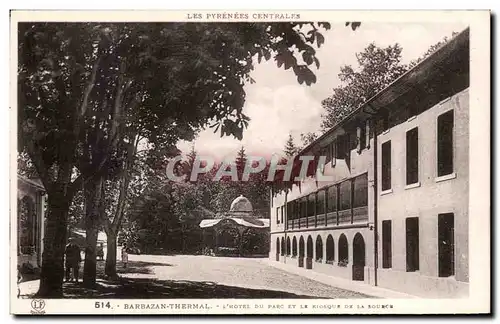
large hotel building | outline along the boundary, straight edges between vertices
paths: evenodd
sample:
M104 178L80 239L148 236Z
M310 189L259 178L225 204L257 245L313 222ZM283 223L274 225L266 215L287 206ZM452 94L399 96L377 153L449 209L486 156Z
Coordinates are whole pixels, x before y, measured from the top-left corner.
M376 95L301 151L300 155L327 156L324 174L334 180L321 181L314 177L306 177L284 190L272 190L270 257L273 261L330 275L425 297L459 297L468 295L469 268L468 263L468 231L469 107L469 29L468 28Z

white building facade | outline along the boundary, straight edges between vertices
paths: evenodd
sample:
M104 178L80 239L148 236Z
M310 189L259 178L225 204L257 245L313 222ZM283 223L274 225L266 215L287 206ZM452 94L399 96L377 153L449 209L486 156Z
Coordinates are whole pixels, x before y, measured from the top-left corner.
M425 297L460 297L468 294L468 230L469 66L469 30L467 29L368 101L362 106L303 150L300 155L327 156L327 164L324 168L325 175L332 178L327 181L317 181L316 177L308 177L284 189L272 191L270 256L272 260L343 278Z

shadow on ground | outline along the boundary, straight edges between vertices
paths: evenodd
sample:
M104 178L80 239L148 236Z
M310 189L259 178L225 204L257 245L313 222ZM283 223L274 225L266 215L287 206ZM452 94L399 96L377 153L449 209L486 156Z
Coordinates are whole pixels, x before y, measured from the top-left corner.
M221 285L211 282L181 281L177 280L165 280L120 278L118 281L108 281L100 280L96 286L92 289L84 288L81 283L69 283L64 286L64 292L65 298L109 298L132 299L163 299L186 298L194 299L225 298L319 298L314 296L299 295L287 292L261 289L254 289L231 286Z
M122 262L118 261L116 266L117 274L153 274L151 267L155 266L156 267L169 267L173 266L172 264L151 262L135 261L129 261L126 268L124 266ZM105 261L97 260L97 271L98 277L104 277ZM83 267L80 267L80 278L82 278L83 272Z

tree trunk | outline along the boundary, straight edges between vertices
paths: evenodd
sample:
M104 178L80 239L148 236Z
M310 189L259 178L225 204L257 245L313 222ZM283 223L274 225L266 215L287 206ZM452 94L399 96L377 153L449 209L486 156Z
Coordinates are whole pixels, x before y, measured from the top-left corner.
M103 178L99 177L93 181L90 181L86 184L84 189L85 193L85 225L86 235L85 258L83 278L84 285L90 287L94 286L96 282L96 270L97 258L96 251L98 232L101 222L101 218L100 207L102 203L102 194Z
M59 298L63 297L62 285L64 276L64 252L67 236L67 222L70 203L69 198L59 192L53 193L49 192L48 201L48 212L46 222L46 228L44 238L44 247L42 263L40 286L36 296L39 298Z
M107 234L107 251L105 267L105 274L110 277L113 278L117 277L116 265L117 255L117 237L116 232L110 231L109 231L105 234Z

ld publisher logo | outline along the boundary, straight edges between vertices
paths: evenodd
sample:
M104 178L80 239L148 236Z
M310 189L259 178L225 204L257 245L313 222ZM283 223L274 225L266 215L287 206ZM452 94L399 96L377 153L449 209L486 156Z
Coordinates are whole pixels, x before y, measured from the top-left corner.
M31 313L34 314L40 315L45 313L44 309L45 305L45 301L40 299L33 299L31 303L31 307L32 307Z

